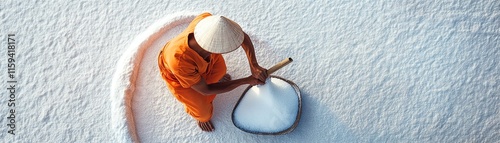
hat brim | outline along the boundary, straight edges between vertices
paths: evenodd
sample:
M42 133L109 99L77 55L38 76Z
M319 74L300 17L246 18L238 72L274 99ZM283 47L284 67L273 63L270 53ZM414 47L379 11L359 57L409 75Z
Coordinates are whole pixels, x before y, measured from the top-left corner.
M205 50L212 53L216 53L220 54L232 52L233 51L240 47L243 42L244 38L244 33L239 25L235 22L223 16L209 16L200 21L196 26L194 32L194 36L198 44Z

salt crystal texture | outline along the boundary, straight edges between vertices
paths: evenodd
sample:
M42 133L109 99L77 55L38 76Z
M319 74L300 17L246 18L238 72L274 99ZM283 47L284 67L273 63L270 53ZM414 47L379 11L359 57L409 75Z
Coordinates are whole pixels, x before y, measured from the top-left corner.
M418 0L414 1L378 0L351 1L347 0L297 1L288 2L236 0L226 1L222 4L204 0L182 1L149 0L69 1L60 0L46 1L0 0L0 35L2 44L0 71L5 72L8 68L7 34L15 34L17 46L15 55L16 67L16 135L7 134L9 121L6 117L9 112L7 92L7 77L3 73L0 85L2 96L0 103L1 124L0 143L21 142L116 142L121 143L144 142L331 142L425 142L464 142L497 143L500 139L500 0ZM221 94L214 100L213 121L216 131L209 133L201 131L182 106L168 90L158 71L157 63L158 49L154 46L165 37L165 42L177 32L177 24L189 23L187 10L199 14L203 10L226 16L238 23L251 38L255 48L256 57L260 65L271 65L284 57L294 57L295 62L275 74L285 76L300 86L303 104L300 125L290 134L274 137L265 137L246 134L233 126L230 118L234 106L245 87L241 87L227 93ZM227 72L237 79L250 74L245 52L241 49L223 55L227 65ZM163 26L168 32L158 37L161 30ZM179 12L182 17L174 16L165 17ZM163 21L160 26L156 25L157 20Z
M294 88L287 82L278 78L273 77L268 79L264 85L251 87L243 96L236 108L234 109L233 118L235 125L248 131L263 133L273 133L280 132L289 128L293 125L296 119L299 108L298 104L299 104L298 96Z

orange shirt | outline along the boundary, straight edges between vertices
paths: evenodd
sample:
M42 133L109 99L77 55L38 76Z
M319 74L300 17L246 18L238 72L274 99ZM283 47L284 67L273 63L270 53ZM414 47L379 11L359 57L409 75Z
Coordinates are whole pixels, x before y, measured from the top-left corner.
M203 13L194 19L184 31L176 37L171 40L163 48L164 65L168 72L166 74L168 84L169 82L173 87L180 86L184 88L189 88L193 85L197 83L201 80L202 76L207 70L209 63L203 59L200 55L190 48L188 44L188 35L194 32L194 28L199 21L206 17L210 16L210 13ZM214 57L214 54L210 55Z
M203 13L195 18L185 30L177 36L169 41L163 48L158 58L158 62L161 74L173 96L184 105L187 113L197 120L205 123L211 119L213 112L212 102L216 95L211 95L205 96L192 89L191 86L199 82L203 77L207 84L216 83L223 77L226 72L226 64L221 54L211 54L207 62L206 60L188 46L188 38L189 34L194 32L194 28L199 21L206 17L211 16L211 13Z
M174 97L184 105L187 113L197 120L205 123L211 119L213 112L212 102L217 95L202 95L190 87L199 82L201 78L205 79L206 83L210 84L218 82L226 73L226 65L224 59L221 54L210 54L207 61L196 52L189 47L188 42L188 38L189 34L194 32L194 29L198 22L212 14L208 13L203 13L196 17L189 25L186 29L177 36L169 41L163 48L160 53L158 59L158 63L161 75L166 82L167 86Z
M163 48L164 66L168 71L165 76L168 83L175 88L179 87L188 88L200 81L202 77L206 78L206 73L210 62L205 61L200 55L189 47L188 42L188 35L194 32L194 29L197 23L206 17L211 16L211 13L203 13L195 18L183 32L176 37L170 40ZM217 58L222 58L222 55L218 54L210 54L210 60Z

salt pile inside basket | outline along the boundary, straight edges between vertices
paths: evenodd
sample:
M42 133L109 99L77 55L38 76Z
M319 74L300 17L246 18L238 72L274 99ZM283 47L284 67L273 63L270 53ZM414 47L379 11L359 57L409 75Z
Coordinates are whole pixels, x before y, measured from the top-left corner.
M299 102L298 96L295 89L287 82L279 78L271 77L266 82L266 84L252 87L245 93L237 106L234 110L234 117L233 122L239 127L254 132L263 132L267 133L272 132L279 132L290 128L294 123L298 114Z

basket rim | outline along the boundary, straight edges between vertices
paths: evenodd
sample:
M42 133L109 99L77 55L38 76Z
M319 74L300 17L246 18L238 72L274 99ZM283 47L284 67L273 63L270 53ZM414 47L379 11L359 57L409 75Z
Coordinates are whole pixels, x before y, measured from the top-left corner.
M283 135L291 132L297 127L300 120L302 107L302 102L301 93L299 88L295 83L291 81L278 76L272 75L271 74L270 78L276 78L284 81L288 83L293 87L297 94L298 100L298 109L296 119L294 123L288 128L281 131L275 132L260 132L248 130L243 128L239 126L235 123L235 117L234 112L235 110L238 106L240 102L243 98L249 89L254 86L249 85L244 91L238 100L236 104L233 109L232 114L232 122L234 126L243 131L249 133L263 135Z

